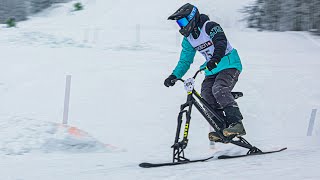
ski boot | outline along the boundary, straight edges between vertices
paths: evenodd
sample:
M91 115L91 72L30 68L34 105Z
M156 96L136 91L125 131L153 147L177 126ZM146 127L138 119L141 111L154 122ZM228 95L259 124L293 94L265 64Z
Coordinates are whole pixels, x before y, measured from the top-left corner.
M223 135L227 137L236 136L237 136L237 137L246 135L246 131L245 130L242 122L240 120L239 122L231 124L229 127L223 130Z
M230 106L232 107L226 107L224 110L226 117L225 115L226 120L229 124L229 126L223 130L223 135L230 138L237 137L241 136L246 135L246 132L242 122L241 121L243 118L240 111L238 107Z
M216 132L210 132L208 135L209 140L213 142L222 142L222 140Z

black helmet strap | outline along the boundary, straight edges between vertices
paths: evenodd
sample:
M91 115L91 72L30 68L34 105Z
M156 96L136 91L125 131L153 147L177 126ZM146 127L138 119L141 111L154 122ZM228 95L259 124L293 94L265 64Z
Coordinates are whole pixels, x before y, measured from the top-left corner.
M195 27L194 27L193 31L191 33L194 39L197 39L200 35L200 31L201 31L199 27L197 26Z

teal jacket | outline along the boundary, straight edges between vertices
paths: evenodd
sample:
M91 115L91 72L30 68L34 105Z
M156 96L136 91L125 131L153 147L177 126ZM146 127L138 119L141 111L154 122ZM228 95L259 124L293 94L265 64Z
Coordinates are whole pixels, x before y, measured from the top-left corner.
M182 50L180 55L180 59L172 74L176 76L178 78L182 78L186 73L189 69L191 64L193 63L196 52L196 49L194 49L187 39L186 40L185 36L182 42ZM233 49L232 51L223 57L219 63L216 68L211 71L210 72L207 68L205 71L205 76L208 76L216 74L225 69L235 68L239 70L240 71L242 71L242 66L240 58L236 49ZM205 68L207 63L205 62L204 64L199 67L201 68Z

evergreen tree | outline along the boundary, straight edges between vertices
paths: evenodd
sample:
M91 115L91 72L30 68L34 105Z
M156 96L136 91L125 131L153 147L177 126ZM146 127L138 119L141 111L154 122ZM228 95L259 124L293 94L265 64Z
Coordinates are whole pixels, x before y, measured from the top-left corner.
M253 5L246 7L244 12L248 14L246 19L248 23L248 27L270 30L283 31L291 30L296 31L320 31L320 0L264 0L256 0Z
M46 8L50 7L53 3L61 3L70 1L72 0L0 0L0 23L6 23L7 20L12 17L16 19L16 21L26 20L27 16L31 14L39 12Z
M13 18L9 18L6 22L8 28L15 27L16 27L16 20Z
M25 1L21 0L0 0L0 23L6 23L6 21L10 18L14 18L16 21L25 20L27 16L27 12L26 5Z
M244 8L243 12L247 14L247 15L245 18L245 19L248 23L248 27L253 28L257 28L261 29L262 27L262 19L264 15L264 1L266 0L257 0L252 4Z
M30 13L37 13L46 8L50 7L51 3L52 4L50 0L29 0L30 2L31 10L30 8Z
M280 29L280 18L282 14L281 7L282 0L266 0L265 3L264 7L265 15L262 20L264 23L264 29L271 30L275 30L279 31Z
M310 10L309 8L311 7L309 1L310 0L295 0L295 5L293 11L293 18L294 26L292 30L297 31L305 31L311 29L309 28L310 26L309 18L310 16Z
M313 0L312 3L313 4L312 9L312 29L317 30L319 33L320 31L320 1L318 0Z
M293 11L295 7L295 0L286 0L281 3L281 14L282 14L280 18L280 26L279 30L282 31L293 30L294 26L294 20L293 22L294 15L294 11Z
M75 2L74 7L75 11L78 11L83 10L84 7L83 6L80 2L76 3Z

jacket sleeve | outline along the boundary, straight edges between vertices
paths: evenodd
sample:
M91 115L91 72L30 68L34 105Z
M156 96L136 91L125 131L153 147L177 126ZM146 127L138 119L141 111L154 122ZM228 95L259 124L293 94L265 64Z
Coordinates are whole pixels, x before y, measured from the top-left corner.
M223 30L220 25L214 22L208 22L206 26L206 32L210 37L211 38L215 48L212 58L213 59L219 63L221 59L225 56L225 52L227 47L227 39Z
M193 63L196 52L196 51L185 37L184 38L182 42L182 50L180 55L180 59L174 70L172 74L176 76L178 78L182 78L186 73L189 69L191 64Z

